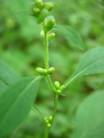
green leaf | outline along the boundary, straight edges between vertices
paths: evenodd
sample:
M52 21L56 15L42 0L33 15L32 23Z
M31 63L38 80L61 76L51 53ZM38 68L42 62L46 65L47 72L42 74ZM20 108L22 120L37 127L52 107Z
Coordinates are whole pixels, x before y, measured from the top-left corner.
M102 47L98 47L100 48L95 48L88 51L82 56L80 61L75 72L74 73L71 80L69 81L71 82L77 78L82 77L80 76L91 75L102 73L104 73L104 48Z
M6 86L0 79L0 94L8 88L7 84Z
M76 121L75 126L75 130L74 130L71 138L104 138L104 91L98 91L100 92L95 92L95 93L89 96L85 100L80 106L77 112L77 114L75 120Z
M12 84L16 81L20 79L20 76L11 68L5 63L1 60L0 61L0 82L4 83L6 85L11 85Z
M81 49L86 49L86 46L80 35L73 27L66 25L57 25L56 27L56 31L63 35L63 37L64 35L67 40L70 46L73 47Z
M0 95L0 136L2 136L11 133L27 116L29 112L36 97L37 93L37 91L39 83L40 77L33 79L28 78L22 79L18 82L9 87L7 90Z

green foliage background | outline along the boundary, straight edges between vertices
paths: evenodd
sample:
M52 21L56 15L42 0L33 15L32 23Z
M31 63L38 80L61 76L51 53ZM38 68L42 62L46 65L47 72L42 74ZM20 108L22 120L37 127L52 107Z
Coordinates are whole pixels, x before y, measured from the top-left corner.
M25 76L30 74L31 76L35 75L35 66L43 66L44 50L42 39L40 36L40 28L37 24L35 20L31 15L31 9L33 2L32 0L0 0L0 57L4 60L18 72ZM103 47L104 43L104 4L103 0L64 0L66 1L60 0L53 0L55 3L55 9L53 13L56 16L57 24L68 25L74 28L80 34L88 49L99 46ZM60 97L60 101L56 121L51 131L50 138L69 138L73 130L74 126L74 116L76 112L77 108L84 98L97 90L104 90L104 75L96 75L89 77L85 77L81 79L76 81L65 91L64 95ZM66 80L66 78L74 72L75 67L78 62L81 55L85 51L75 48L65 36L61 34L56 34L56 38L50 43L50 64L56 67L56 71L53 78L62 82ZM8 138L40 138L44 130L38 116L39 116L38 112L34 108L24 123L10 136L5 137ZM48 87L45 82L42 82L40 88L36 103L38 108L42 112L41 115L49 115L51 111L53 104L51 101L52 97L51 93Z

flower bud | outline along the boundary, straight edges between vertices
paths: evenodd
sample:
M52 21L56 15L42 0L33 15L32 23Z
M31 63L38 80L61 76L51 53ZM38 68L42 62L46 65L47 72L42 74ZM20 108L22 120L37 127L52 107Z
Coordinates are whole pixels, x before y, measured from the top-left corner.
M48 118L46 117L45 116L44 120L47 125L49 122Z
M65 89L65 85L61 85L61 90L63 91Z
M53 120L53 116L51 116L53 115L49 116L49 120L52 121Z
M44 8L41 12L41 14L39 16L37 20L38 20L38 23L42 23L44 20L49 14L49 12L45 9Z
M50 128L51 126L50 122L49 124L48 122L47 127Z
M33 7L32 14L33 16L38 17L39 16L41 11L40 10L40 9L35 7L34 9Z
M36 70L36 72L42 75L46 75L47 74L47 70L43 68L37 67Z
M53 73L55 70L55 68L54 67L50 67L47 72L49 74Z
M48 34L48 38L51 39L55 38L56 34L52 32Z
M57 89L61 88L59 87L61 86L59 81L55 81L55 84L54 82L56 89Z
M49 16L45 19L44 24L44 28L46 32L50 31L52 28L53 30L53 28L56 23L56 22L53 16Z
M50 11L54 8L54 4L51 2L47 2L44 4L44 8L45 8L49 11Z
M43 29L40 33L40 34L43 38L45 35L44 31Z
M61 94L62 90L61 92L61 89L58 89L57 92L57 94Z
M44 4L42 0L35 0L35 6L41 10L43 8Z
M55 81L54 85L55 85L56 90L56 94L59 95L63 92L61 91L63 91L62 86L59 81Z

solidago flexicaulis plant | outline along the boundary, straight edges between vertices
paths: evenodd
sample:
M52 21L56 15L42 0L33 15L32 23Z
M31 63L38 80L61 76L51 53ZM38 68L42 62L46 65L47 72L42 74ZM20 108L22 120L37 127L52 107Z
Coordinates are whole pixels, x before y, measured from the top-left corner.
M45 117L44 120L46 127L46 129L45 138L48 138L49 131L52 126L52 125L54 121L57 109L57 105L59 96L62 92L64 89L64 85L60 85L62 84L58 81L53 81L51 78L51 74L54 73L55 69L54 67L50 67L49 60L49 41L55 37L55 32L53 30L56 25L56 21L54 16L52 15L51 14L51 10L53 10L54 6L55 5L51 2L44 2L41 0L36 0L33 8L33 16L36 18L37 22L37 23L41 24L41 29L42 27L41 34L43 38L44 48L44 68L40 67L37 67L36 70L39 74L40 75L44 76L47 80L54 95L54 106L52 115L48 116L50 117Z
M54 105L52 113L47 118L47 116L42 119L43 124L44 122L45 129L43 138L48 138L50 130L55 120L55 117L57 113L57 109L59 97L64 91L72 82L80 77L87 75L91 75L100 73L104 73L104 48L102 47L92 48L94 49L89 50L83 55L82 56L78 65L72 76L62 84L57 80L52 80L52 79L51 75L55 72L55 68L50 66L49 59L49 41L54 38L56 37L54 30L58 30L59 28L59 32L63 32L64 35L68 38L70 38L71 43L80 46L81 48L85 48L81 39L77 34L71 27L67 26L58 26L56 23L55 17L51 14L52 9L53 11L54 6L53 2L45 2L42 0L35 0L32 10L32 15L36 20L39 25L40 23L41 29L41 34L43 39L44 49L44 67L37 67L36 70L37 74L38 72L38 76L33 78L29 77L23 77L14 72L14 70L13 70L1 60L0 61L0 137L6 136L11 133L17 128L20 124L27 116L30 111L36 97L39 85L39 81L44 78L46 79L49 85L54 97ZM103 121L104 111L103 113L104 96L103 91L102 95L98 94L97 94L93 96L87 100L86 101L79 110L76 121L77 120L78 120L76 124L77 129L75 131L72 137L73 138L104 138L104 135L100 132L102 131L103 132L104 125ZM97 103L97 108L95 108L95 105L98 98L99 103ZM102 114L101 118L97 119L97 118L100 113ZM97 127L99 131L96 131L96 135L95 136L95 131ZM92 118L91 113L91 112L95 113ZM90 119L91 116L92 120L90 121L84 121ZM84 110L86 107L86 111ZM87 111L87 115L86 117L86 113ZM96 120L100 120L98 121L94 121ZM85 124L82 123L85 122Z

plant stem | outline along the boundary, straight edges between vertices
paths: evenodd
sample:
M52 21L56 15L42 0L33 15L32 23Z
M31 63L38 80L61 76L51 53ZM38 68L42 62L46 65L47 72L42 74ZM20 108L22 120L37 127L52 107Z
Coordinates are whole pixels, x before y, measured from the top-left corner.
M53 124L55 119L57 110L58 100L59 96L58 95L54 95L54 107L52 116L53 118L52 117L51 127L52 127ZM45 127L46 129L45 130L45 134L44 138L49 138L49 131L51 128Z
M58 95L54 95L54 108L53 113L52 117L53 115L52 123L53 125L56 115L57 111L58 101L59 96Z
M44 138L49 138L49 128L47 126L45 130L45 134Z
M44 40L45 50L45 58L44 56L45 64L45 68L48 69L49 67L49 50L48 46L49 48L48 43L48 35L45 31L45 37L44 35L45 42Z
M45 55L44 59L45 63L45 68L48 69L49 67L49 49L48 38L48 34L49 33L45 32L44 41L45 51ZM55 91L55 88L50 76L51 75L46 75L46 77L51 89L54 91Z
M49 51L48 38L48 34L49 33L45 32L44 40L45 50L45 58L44 56L45 68L48 69L49 67ZM56 113L57 112L58 98L59 96L55 93L54 94L54 107L52 116L52 120L51 125L52 125L55 119ZM49 85L53 92L57 92L56 91L56 89L52 80L50 76L50 75L47 74L46 77L47 80ZM48 138L49 136L49 132L50 128L46 127L45 134L45 136L43 137Z
M53 90L54 93L56 89L52 80L51 79L50 75L47 75L46 77L51 90Z

